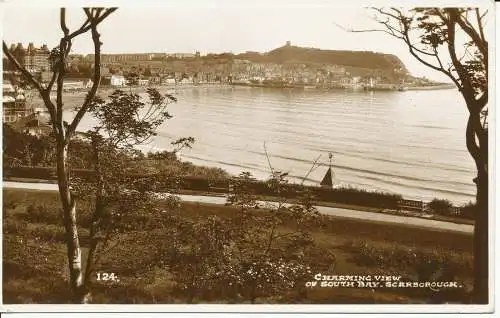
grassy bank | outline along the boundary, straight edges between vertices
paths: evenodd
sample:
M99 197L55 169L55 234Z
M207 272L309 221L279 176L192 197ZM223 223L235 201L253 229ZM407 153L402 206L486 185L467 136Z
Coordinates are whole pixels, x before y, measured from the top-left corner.
M469 287L472 275L471 268L472 238L467 235L358 220L328 217L322 217L321 226L311 228L310 233L322 248L335 257L327 273L323 265L328 261L323 254L312 254L307 256L312 266L312 273L361 275L401 275L409 279L423 280L426 273L445 267L453 278ZM3 303L68 303L67 275L63 227L60 217L57 193L50 192L3 189L4 270ZM161 228L161 220L153 220L152 227L134 232L124 232L114 240L119 243L103 257L97 271L117 273L121 281L113 283L94 282L93 303L184 303L188 300L177 288L182 277L176 276L170 266L165 266L164 260L156 255L157 247L167 246L173 242L164 239L167 228ZM419 289L313 288L299 294L293 287L272 297L257 299L258 303L423 303L442 301L461 302L465 289L443 291L437 294L428 289ZM171 211L171 215L187 220L203 220L213 216L226 220L235 218L237 211L236 207L193 203L183 203ZM80 231L83 247L88 245L89 202L78 202ZM214 295L208 295L193 302L229 303L246 301ZM412 262L410 255L418 255L419 262ZM282 231L291 226L286 222L282 226ZM157 202L159 208L165 203ZM269 213L264 210L254 213Z

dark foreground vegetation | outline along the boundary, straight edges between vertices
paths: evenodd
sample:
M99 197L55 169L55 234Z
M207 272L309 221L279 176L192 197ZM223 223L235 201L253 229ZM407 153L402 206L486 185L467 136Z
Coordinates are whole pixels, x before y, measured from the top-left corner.
M272 223L274 211L263 209L242 209L243 205L224 206L182 203L172 198L155 203L148 214L129 214L121 221L112 240L100 255L93 280L92 302L99 303L404 303L467 302L467 293L472 277L471 261L472 237L464 234L434 231L400 225L374 223L366 221L327 217L301 211L309 218L302 218L302 225L284 215L279 223ZM67 303L71 301L67 288L67 274L65 238L57 194L50 192L3 189L3 196L3 278L3 303ZM433 290L427 288L406 289L334 288L304 288L305 281L312 281L316 273L332 275L400 275L410 281L458 281L466 288ZM92 202L81 202L78 221L84 255L88 243ZM97 273L115 273L119 281L97 281ZM236 200L242 201L246 197L240 196Z

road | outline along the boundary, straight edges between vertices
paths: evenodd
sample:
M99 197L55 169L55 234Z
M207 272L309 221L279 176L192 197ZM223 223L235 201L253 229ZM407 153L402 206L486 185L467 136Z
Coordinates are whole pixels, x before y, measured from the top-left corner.
M316 206L319 212L323 214L338 217L356 219L379 222L404 224L406 225L441 230L471 234L473 233L473 226L468 224L460 224L449 222L425 219L415 217L399 216L387 214L331 207L320 206ZM3 181L3 188L11 188L37 190L57 191L57 184L19 182ZM181 193L179 196L182 201L215 204L226 204L226 198L219 196L185 195ZM263 201L259 201L260 205L273 204L273 202Z

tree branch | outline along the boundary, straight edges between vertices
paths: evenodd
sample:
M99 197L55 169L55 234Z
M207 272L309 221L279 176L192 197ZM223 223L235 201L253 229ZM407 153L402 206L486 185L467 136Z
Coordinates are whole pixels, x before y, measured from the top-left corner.
M116 8L109 8L105 9L105 11L100 17L94 18L89 8L84 8L84 10L88 18L87 19L82 25L79 29L71 33L66 36L67 39L73 39L73 38L90 30L92 22L94 22L97 24L101 23L102 21L112 13L118 9Z
M389 31L381 29L358 29L360 30L354 29L348 29L339 24L335 22L333 22L334 25L347 32L353 33L357 33L374 32L382 32L388 34L392 36L396 36L395 35L394 33L390 33Z
M63 87L65 70L64 59L65 52L63 47L64 46L64 41L65 40L61 39L61 43L59 49L59 56L57 64L57 78L56 83L57 87L56 104L56 119L55 123L59 129L57 131L61 138L64 138L65 132L62 122L63 108Z
M50 97L46 98L44 89L38 81L34 78L32 74L27 71L17 60L11 53L6 44L3 40L3 51L6 56L10 62L14 64L15 68L22 73L27 80L36 88L43 99L44 103L48 110L52 121L56 120L55 119L55 107L50 100Z
M484 34L480 35L470 24L466 19L464 22L462 15L458 11L458 9L448 9L450 13L454 20L458 23L462 30L468 34L474 42L485 59L485 64L488 65L488 42L484 40ZM479 23L479 27L482 34L482 25L483 24Z
M17 70L21 72L28 81L34 86L35 86L38 91L42 93L43 89L40 83L35 79L31 73L30 73L22 66L20 64L17 60L10 52L4 40L3 43L3 51L11 63L13 63Z
M422 59L415 51L413 46L412 45L408 45L409 52L420 62L428 67L440 72L444 74L452 80L457 87L460 87L460 83L458 81L449 70L445 70L444 68L441 68L430 63ZM404 41L408 44L410 42Z
M449 77L458 88L461 85L453 75L449 68L448 70L444 68L436 50L432 53L427 52L420 49L415 46L410 39L409 34L410 29L408 24L401 21L405 18L401 11L394 8L391 9L399 15L392 14L379 8L371 8L380 14L394 19L398 21L401 29L399 30L390 25L390 20L384 21L376 19L377 22L385 26L387 30L374 29L362 30L349 30L335 23L340 28L349 32L378 32L378 31L386 33L394 37L402 40L406 43L410 53L419 61L426 66L442 73ZM430 63L423 59L418 53L429 56L433 56L437 59L439 66Z
M455 23L451 20L453 20L453 15L449 21L441 15L447 25L448 45L448 49L450 57L460 79L462 86L461 92L467 102L467 106L470 112L474 112L473 105L468 101L475 101L474 90L471 84L470 79L464 67L458 59L456 54L455 47L455 30L456 32Z
M66 24L66 10L65 8L61 8L60 11L60 26L63 32L65 37L67 37L69 33L69 30Z
M67 138L69 142L69 140L74 132L75 132L76 128L83 117L88 110L97 92L100 82L101 75L100 58L101 44L100 39L100 35L97 30L97 23L91 21L91 27L92 37L94 45L94 69L93 84L90 91L88 93L82 106L78 111L75 117L71 123L68 128Z
M305 181L310 174L314 169L316 167L317 163L321 157L321 153L313 162L313 163L310 169L302 179L301 185L303 185Z

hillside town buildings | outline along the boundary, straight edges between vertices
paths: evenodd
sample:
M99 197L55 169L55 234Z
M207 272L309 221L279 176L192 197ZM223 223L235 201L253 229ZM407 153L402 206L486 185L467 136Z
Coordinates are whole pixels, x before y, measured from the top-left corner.
M50 63L49 56L50 52L46 44L44 44L40 47L36 48L32 42L28 44L26 49L21 42L16 44L11 44L9 51L15 57L17 61L31 73L41 72L45 71L50 70ZM4 59L7 63L3 65L5 69L11 68L10 63Z
M131 61L151 61L156 54L150 53L127 53L125 54L101 54L101 63L117 63ZM90 62L92 62L96 59L94 54L89 54L84 57Z

